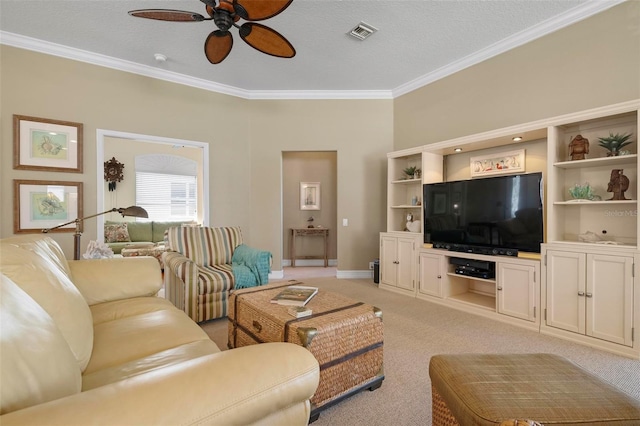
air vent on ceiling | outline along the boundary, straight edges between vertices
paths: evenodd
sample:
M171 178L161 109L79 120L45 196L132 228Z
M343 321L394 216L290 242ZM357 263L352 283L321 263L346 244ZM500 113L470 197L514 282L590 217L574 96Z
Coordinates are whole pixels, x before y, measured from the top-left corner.
M356 27L351 30L348 34L360 40L364 40L378 30L370 25L363 22L360 22Z

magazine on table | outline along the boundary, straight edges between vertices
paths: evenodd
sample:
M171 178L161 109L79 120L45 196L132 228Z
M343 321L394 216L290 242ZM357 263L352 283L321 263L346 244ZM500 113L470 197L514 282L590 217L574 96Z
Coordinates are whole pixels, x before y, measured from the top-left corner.
M289 286L283 290L277 295L271 299L271 303L276 303L282 305L305 306L314 295L318 292L318 288L305 286Z

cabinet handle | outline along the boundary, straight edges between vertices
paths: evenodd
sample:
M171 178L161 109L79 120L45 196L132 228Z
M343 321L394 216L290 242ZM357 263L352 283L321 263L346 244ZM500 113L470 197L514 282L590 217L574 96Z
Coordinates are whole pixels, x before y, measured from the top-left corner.
M584 292L580 291L578 292L578 296L583 296L586 294Z
M394 264L399 264L399 261L393 261Z
M500 286L498 286L497 289L498 290L500 291L504 289Z
M443 277L440 275L438 275L437 278L440 279Z
M586 297L591 298L593 296L592 293L586 293Z

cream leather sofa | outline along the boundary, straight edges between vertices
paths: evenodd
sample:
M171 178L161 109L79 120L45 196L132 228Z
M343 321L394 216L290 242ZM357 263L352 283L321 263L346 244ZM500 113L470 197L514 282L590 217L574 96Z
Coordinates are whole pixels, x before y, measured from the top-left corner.
M263 344L221 352L196 323L166 300L156 296L162 284L158 260L146 257L67 261L57 243L50 238L38 235L13 237L0 240L0 404L0 425L11 425L178 425L205 424L225 425L244 424L302 425L307 423L310 412L309 399L317 388L319 377L318 363L306 349L289 343Z

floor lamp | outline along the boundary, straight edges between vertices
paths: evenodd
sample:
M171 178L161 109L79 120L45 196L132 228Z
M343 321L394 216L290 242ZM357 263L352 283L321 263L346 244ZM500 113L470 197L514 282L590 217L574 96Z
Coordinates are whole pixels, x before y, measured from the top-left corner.
M80 260L80 241L82 233L81 230L81 223L85 220L109 213L114 212L120 213L124 217L126 216L148 218L148 214L146 210L137 206L131 206L126 208L115 208L99 213L82 218L76 218L75 220L50 228L41 230L43 233L47 233L52 230L60 228L71 224L75 224L74 241L74 260Z

